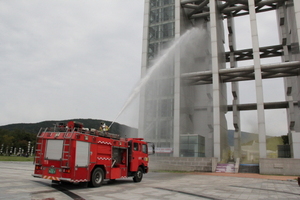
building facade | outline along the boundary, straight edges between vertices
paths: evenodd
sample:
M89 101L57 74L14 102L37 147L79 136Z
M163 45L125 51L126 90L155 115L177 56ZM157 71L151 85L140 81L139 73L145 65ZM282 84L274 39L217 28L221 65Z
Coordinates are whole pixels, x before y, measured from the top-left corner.
M150 74L140 95L140 108L139 137L155 142L159 155L163 156L184 157L217 157L219 161L227 159L228 152L227 139L227 124L225 116L226 112L233 112L233 124L235 128L235 137L234 157L240 157L240 136L241 132L240 119L240 112L244 110L257 110L259 142L259 157L267 158L265 121L264 110L269 109L284 108L288 110L290 140L294 158L300 158L296 151L300 144L300 112L297 106L300 96L298 71L299 67L299 45L300 31L299 2L290 0L263 0L259 1L247 0L145 0L144 15L142 65L142 78ZM276 10L278 18L278 29L282 40L281 44L265 47L259 46L257 26L257 13ZM285 77L286 102L264 103L262 79L275 77ZM237 49L235 44L236 38L235 17L249 15L252 45L251 49ZM239 89L238 82L252 79L255 83L256 97L256 103L244 105L239 103ZM283 62L261 65L261 59L270 57L281 57ZM226 85L229 81L231 83L233 102L228 105ZM251 60L254 65L247 67L239 67L239 61ZM229 52L225 51L224 45L228 45ZM224 35L226 28L229 35ZM227 36L228 44L224 43Z

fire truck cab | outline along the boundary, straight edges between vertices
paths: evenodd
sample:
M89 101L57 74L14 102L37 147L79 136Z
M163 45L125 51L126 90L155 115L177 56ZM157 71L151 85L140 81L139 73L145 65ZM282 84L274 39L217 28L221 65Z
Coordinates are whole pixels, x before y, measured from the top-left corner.
M134 182L140 182L144 174L148 172L148 148L147 143L141 138L120 138L118 135L92 129L84 128L83 124L71 121L66 124L60 123L53 128L41 129L37 135L37 141L35 158L34 160L35 168L33 176L39 178L49 179L55 182L70 182L74 183L87 182L90 186L95 187L101 186L104 179L108 179L112 180L121 178L132 177Z

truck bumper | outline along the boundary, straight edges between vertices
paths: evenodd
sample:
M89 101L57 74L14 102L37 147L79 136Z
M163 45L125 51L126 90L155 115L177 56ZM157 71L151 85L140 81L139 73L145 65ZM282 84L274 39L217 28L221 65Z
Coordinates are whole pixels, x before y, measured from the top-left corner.
M73 181L69 178L60 178L61 181L71 182Z
M48 176L44 176L40 174L32 174L33 177L38 178L42 178L51 180L62 181L71 182L73 181L69 178L59 178Z
M42 175L40 174L32 174L33 177L38 178L42 178Z

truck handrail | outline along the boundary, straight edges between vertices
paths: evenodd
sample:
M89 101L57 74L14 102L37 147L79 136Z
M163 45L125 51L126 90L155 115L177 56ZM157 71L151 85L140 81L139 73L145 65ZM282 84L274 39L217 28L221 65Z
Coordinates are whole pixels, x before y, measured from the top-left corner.
M67 132L65 133L64 138L72 138L72 137L74 134L74 130L73 130L69 132ZM68 136L69 133L70 136Z
M43 137L42 136L45 131L42 131L43 127L42 129L41 127L37 135L38 139L39 137Z
M75 134L73 133L78 133L92 135L97 136L120 140L120 135L112 133L110 133L107 131L102 131L94 129L82 128L75 127L71 129L72 128L64 127L57 127L55 124L54 128L45 128L43 132L41 128L38 134L38 137L42 137L44 132L63 132L68 133L64 135L64 138L70 138Z

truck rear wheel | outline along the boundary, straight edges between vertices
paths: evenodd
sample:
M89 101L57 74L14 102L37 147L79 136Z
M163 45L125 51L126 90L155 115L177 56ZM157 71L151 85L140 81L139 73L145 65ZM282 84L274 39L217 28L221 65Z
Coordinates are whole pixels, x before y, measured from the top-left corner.
M53 180L52 179L51 184L57 184L57 185L61 183L60 181Z
M91 180L89 185L93 187L98 187L102 185L104 178L104 173L102 168L97 168L93 171L92 175Z
M139 167L137 172L135 174L133 178L133 181L136 182L141 182L141 181L143 177L143 171L141 167Z

